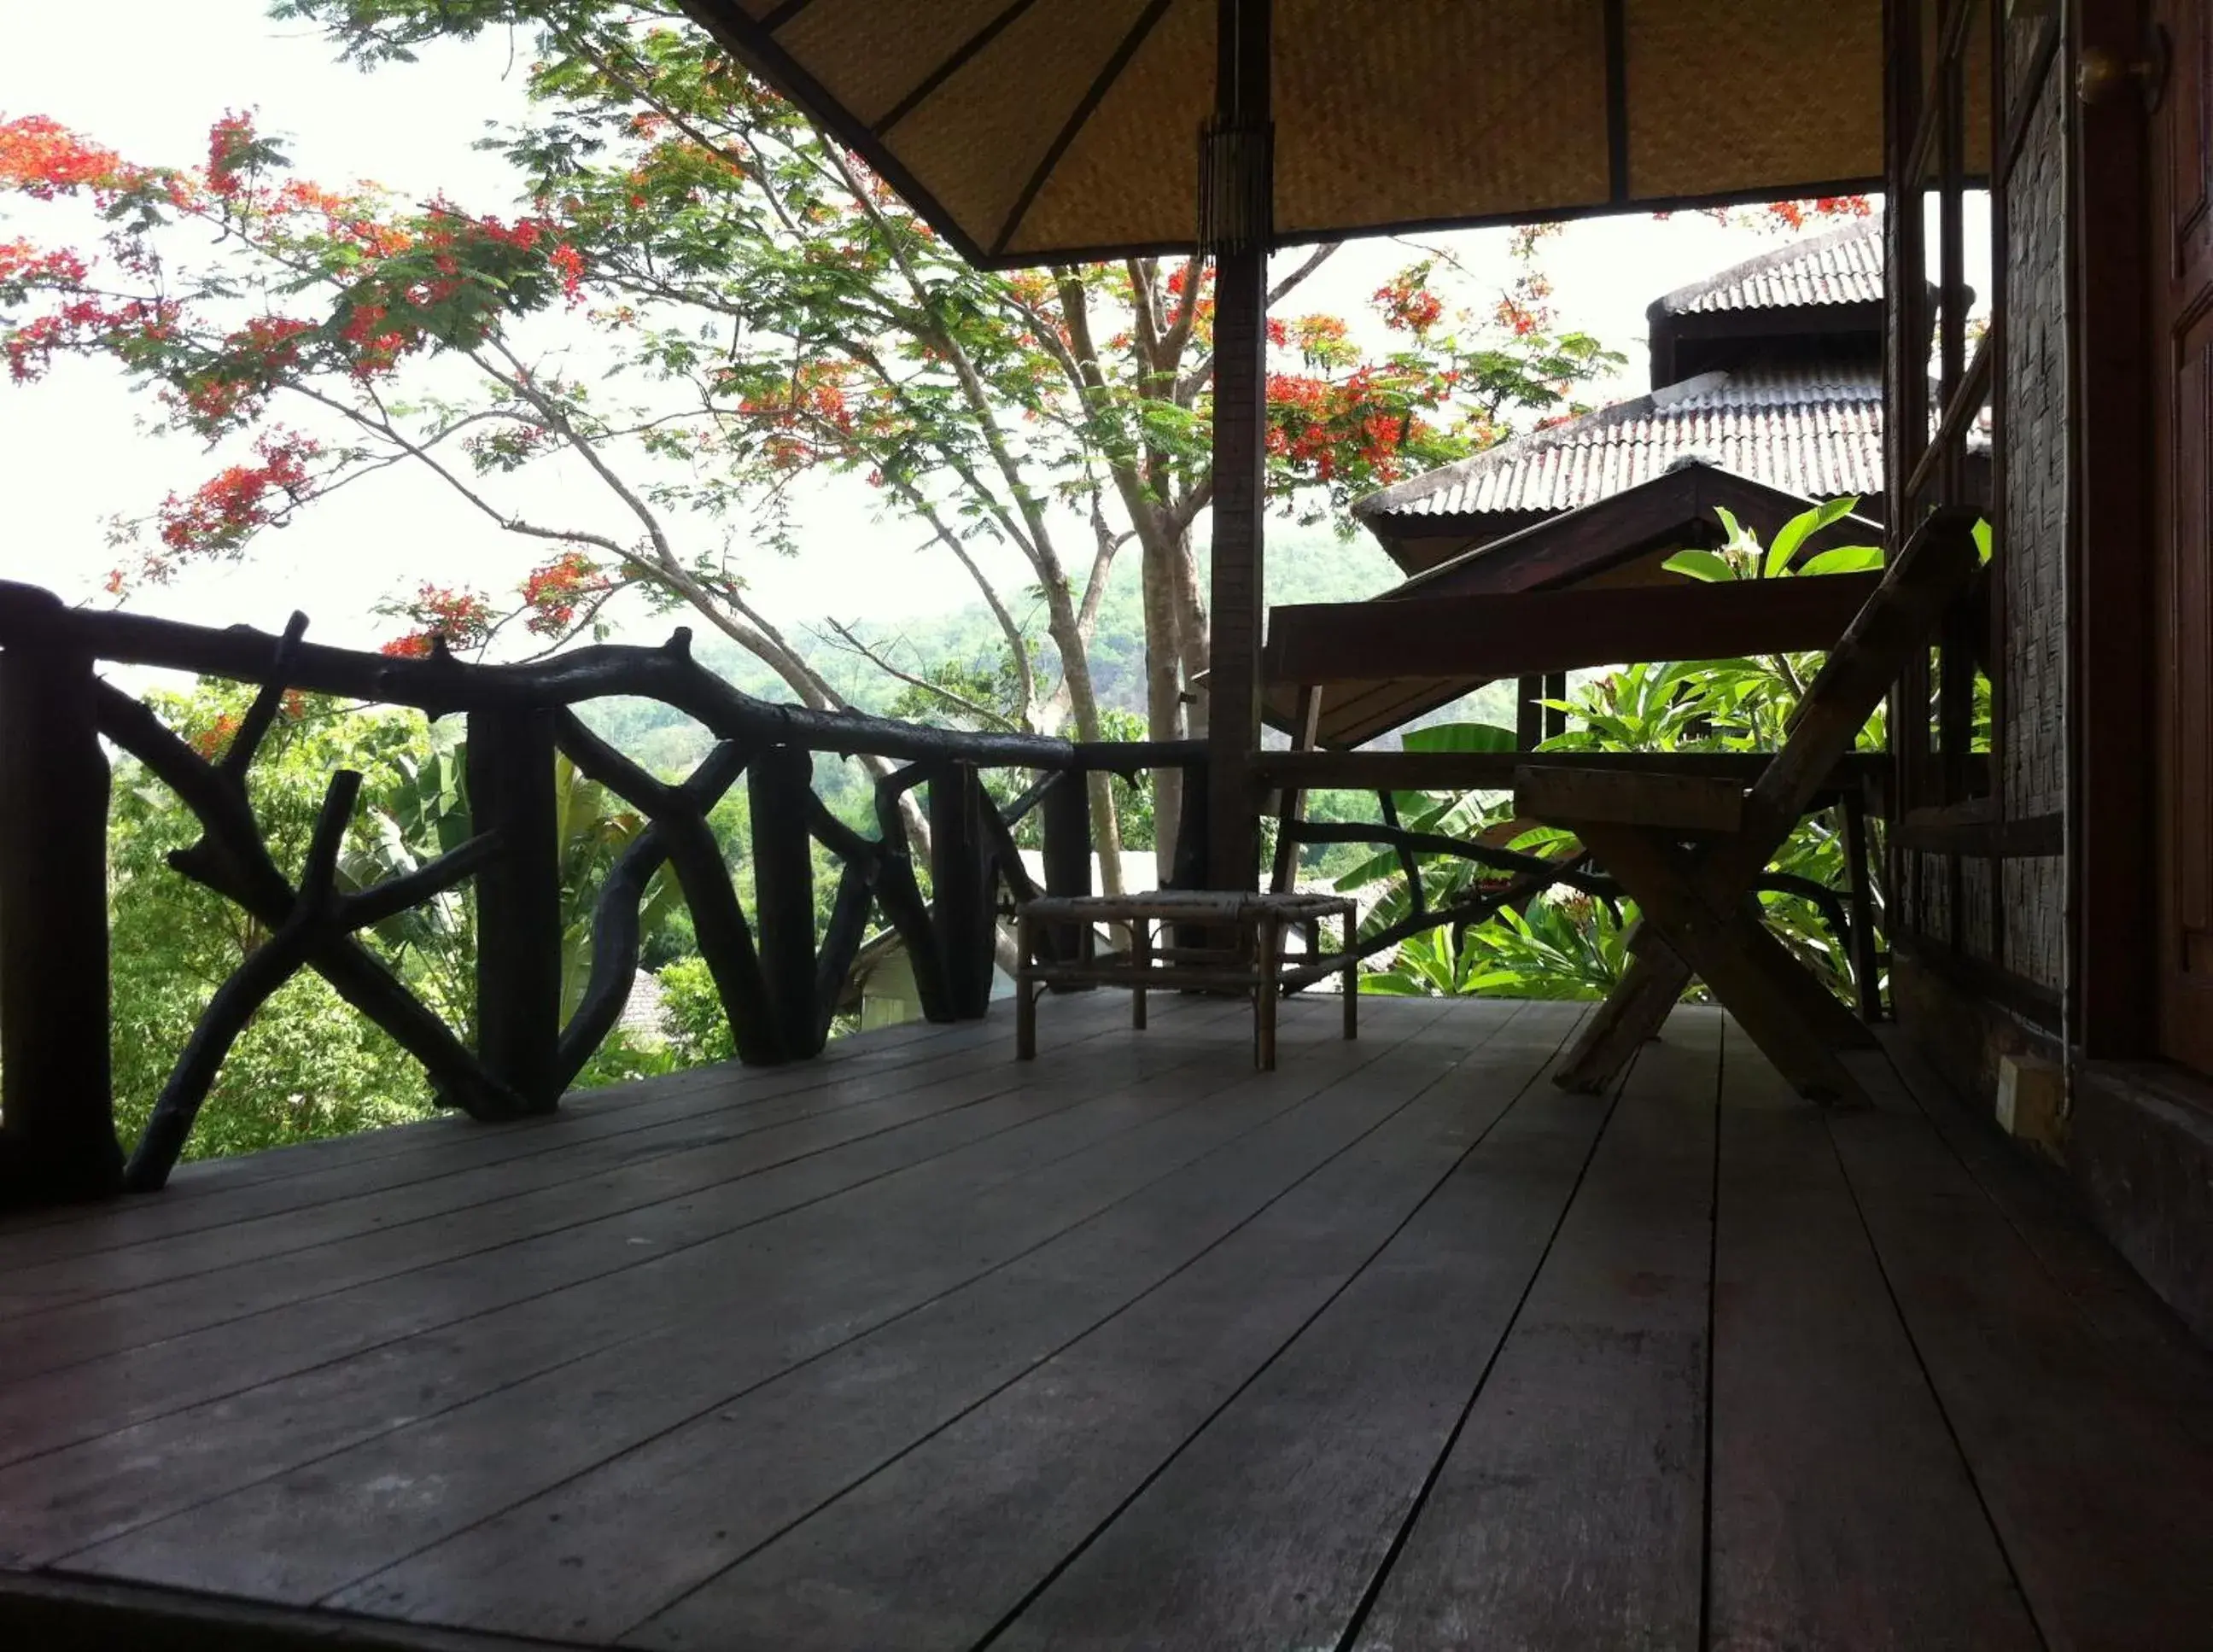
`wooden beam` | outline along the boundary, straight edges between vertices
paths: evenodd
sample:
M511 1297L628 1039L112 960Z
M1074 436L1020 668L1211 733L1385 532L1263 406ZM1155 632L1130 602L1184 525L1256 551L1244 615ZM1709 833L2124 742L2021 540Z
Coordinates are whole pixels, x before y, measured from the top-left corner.
M2156 261L2146 183L2150 167L2149 123L2132 97L2072 107L2076 137L2068 147L2066 215L2073 229L2067 266L2073 351L2068 374L2071 467L2066 553L2069 565L2068 791L2076 842L2070 863L2069 1040L2088 1058L2148 1058L2158 1055L2160 909L2157 893L2155 602L2158 506L2152 412L2155 358L2149 305ZM2131 63L2143 52L2143 21L2137 7L2103 1L2067 8L2064 26L2076 31L2073 61L2094 51ZM2023 129L2043 88L2042 74L2021 95Z
M96 728L94 661L82 653L14 645L0 652L0 1083L4 1083L4 1122L0 1124L0 1208L21 1201L100 1197L119 1188L124 1160L113 1130L109 1039L109 970L106 845L110 777Z
M1655 660L1708 660L1832 647L1874 594L1881 576L1864 573L1765 581L1436 597L1421 600L1300 605L1274 609L1267 655L1270 679L1303 685L1461 675L1491 679Z
M1267 273L1270 224L1217 223L1212 227L1224 242L1215 249L1216 286L1209 693L1210 882L1224 888L1258 888L1259 823L1249 764L1260 742L1259 651L1263 625ZM1272 68L1270 0L1218 0L1215 128L1199 141L1217 146L1200 172L1242 172L1236 177L1214 176L1216 217L1241 201L1266 215L1273 193L1270 132Z
M1253 771L1259 783L1271 787L1295 785L1306 789L1400 790L1511 789L1517 769L1530 760L1520 753L1421 753L1400 751L1321 752L1265 752L1254 762ZM1546 753L1542 759L1545 765L1573 769L1612 770L1725 778L1749 785L1758 781L1772 759L1759 753ZM1824 786L1853 787L1888 765L1885 753L1852 752L1832 765Z
M1642 771L1605 771L1531 764L1515 770L1515 808L1518 815L1576 826L1588 821L1664 828L1694 834L1734 832L1741 824L1745 793L1744 785L1727 779L1653 773Z

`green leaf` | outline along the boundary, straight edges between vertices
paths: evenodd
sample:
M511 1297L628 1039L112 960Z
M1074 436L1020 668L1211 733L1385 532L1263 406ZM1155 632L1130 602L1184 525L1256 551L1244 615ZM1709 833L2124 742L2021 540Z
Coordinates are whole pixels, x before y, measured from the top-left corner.
M1987 563L1992 555L1992 527L1988 519L1978 519L1972 531L1980 562Z
M1663 565L1667 570L1684 575L1693 579L1709 582L1726 582L1736 579L1735 571L1728 562L1714 552L1702 549L1691 549L1677 552L1667 559Z
M1838 546L1816 554L1802 564L1796 571L1801 576L1856 573L1878 570L1883 566L1883 552L1881 546Z
M1760 576L1768 578L1779 577L1788 570L1792 559L1808 538L1849 514L1858 502L1851 497L1842 497L1826 502L1796 515L1777 531L1766 552Z
M1405 750L1430 753L1472 753L1510 752L1518 748L1515 731L1496 725L1479 722L1457 722L1433 726L1408 731L1402 739Z

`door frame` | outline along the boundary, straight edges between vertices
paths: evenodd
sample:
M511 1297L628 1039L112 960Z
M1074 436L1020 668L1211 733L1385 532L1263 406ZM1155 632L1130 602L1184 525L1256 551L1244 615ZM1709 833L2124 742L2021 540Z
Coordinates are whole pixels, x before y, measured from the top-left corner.
M2161 860L2157 835L2155 576L2160 510L2152 452L2155 383L2150 300L2155 227L2150 204L2149 124L2138 101L2125 96L2091 105L2073 95L2084 53L2102 51L2126 64L2141 54L2149 16L2142 0L2071 0L2060 63L2071 129L2064 192L2071 241L2067 302L2076 321L2068 400L2071 450L2067 533L2069 577L2068 739L2070 952L2066 1005L2069 1045L2083 1059L2157 1059Z

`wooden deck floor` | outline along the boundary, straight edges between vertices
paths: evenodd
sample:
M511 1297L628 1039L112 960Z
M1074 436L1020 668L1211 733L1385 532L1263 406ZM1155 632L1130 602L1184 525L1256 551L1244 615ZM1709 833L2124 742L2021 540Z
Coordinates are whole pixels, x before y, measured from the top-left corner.
M1126 1000L1100 994L1047 1003L1039 1063L1016 1066L1006 1022L870 1034L808 1068L692 1074L572 1104L555 1120L488 1129L449 1121L185 1171L164 1196L0 1225L0 1643L285 1646L307 1620L362 1645L490 1645L514 1639L681 1649L1691 1647L2213 1647L2213 1366L2031 1170L1902 1065L1869 1060L1880 1106L1826 1113L1797 1100L1716 1014L1682 1011L1611 1097L1567 1096L1543 1079L1580 1011L1562 1005L1370 1001L1361 1041L1338 1043L1331 1000L1287 1008L1280 1070L1253 1074L1240 1012L1204 1000L1158 1002L1151 1032L1125 1030Z

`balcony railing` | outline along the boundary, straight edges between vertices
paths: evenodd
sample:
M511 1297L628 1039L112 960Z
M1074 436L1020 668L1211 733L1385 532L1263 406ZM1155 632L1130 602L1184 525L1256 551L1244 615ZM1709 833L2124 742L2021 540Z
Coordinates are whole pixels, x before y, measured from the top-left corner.
M550 1112L619 1021L639 961L641 899L664 864L678 880L741 1061L771 1064L819 1054L854 958L875 918L896 930L910 956L923 1014L935 1021L982 1016L990 1000L1000 906L1037 893L1014 844L1016 825L1039 812L1047 891L1088 893L1093 857L1086 776L1203 766L1204 742L1085 744L1033 735L973 734L755 700L692 660L684 630L659 648L596 645L527 665L468 664L442 649L412 660L309 644L298 613L281 636L71 609L40 588L0 582L0 1200L20 1202L161 1187L179 1158L226 1052L259 1006L300 970L312 969L419 1061L440 1100L485 1120ZM109 1081L107 840L109 771L103 741L134 758L190 808L204 834L171 865L242 908L267 935L210 1000L127 1156L116 1139ZM332 774L301 878L290 881L271 856L247 800L247 773L289 690L466 717L472 838L411 874L343 890L336 869L363 777ZM644 817L596 896L588 984L575 1012L561 1020L561 917L554 790L557 751ZM471 880L477 905L476 1048L469 1048L357 935ZM97 673L102 662L169 668L257 686L258 693L226 752L205 756ZM656 779L590 730L575 708L610 695L654 698L701 722L719 742L682 782ZM898 765L875 784L873 837L837 819L813 789L813 755L871 756ZM742 777L751 815L755 910L745 911L707 817ZM1206 785L1192 776L1174 883L1203 883ZM819 843L843 868L818 944L812 854ZM903 807L919 790L929 825L927 901ZM989 769L1025 771L1027 789L1003 808L978 777Z

